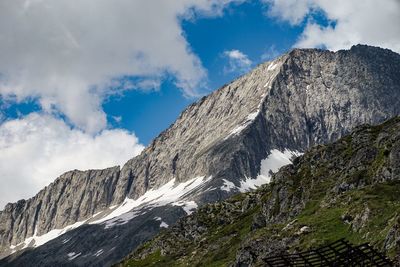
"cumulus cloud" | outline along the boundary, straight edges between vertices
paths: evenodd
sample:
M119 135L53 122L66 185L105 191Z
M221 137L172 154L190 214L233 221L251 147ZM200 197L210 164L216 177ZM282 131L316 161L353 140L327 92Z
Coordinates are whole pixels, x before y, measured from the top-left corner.
M228 50L223 52L223 56L227 58L228 60L228 66L224 66L224 71L225 73L234 72L244 72L249 70L252 64L252 62L248 57L247 55L242 52L238 50L234 49L235 50Z
M192 19L198 15L215 16L222 14L223 8L231 2L241 2L237 0L167 0L159 1L137 0L82 0L78 3L68 0L14 0L0 2L0 95L4 98L10 98L16 101L23 101L29 97L37 98L44 111L50 114L62 112L72 124L90 133L96 133L105 128L107 123L106 116L101 106L105 96L115 93L110 87L129 89L140 87L159 86L159 80L167 74L175 77L176 84L186 96L197 96L207 74L199 59L192 51L184 36L180 23L182 19ZM121 77L131 76L148 78L144 83L127 87L116 85Z
M64 121L45 114L33 113L23 118L7 121L0 125L0 185L0 211L7 202L12 202L22 198L31 197L61 174L72 169L90 169L105 168L117 165L122 165L129 159L139 154L143 148L134 134L121 129L105 130L94 136L87 134L80 130L70 128Z
M283 21L288 21L291 25L296 25L300 23L304 20L304 16L309 12L313 5L313 0L263 0L261 1L269 5L268 6L267 14L272 17L275 17Z
M268 5L268 15L287 21L293 25L297 25L306 22L306 26L295 47L325 47L331 50L336 50L348 48L352 45L360 43L383 47L391 49L400 53L400 10L400 1L396 0L388 0L383 2L378 0L355 0L351 1L345 0L332 1L328 0L264 0ZM314 14L322 12L326 17L330 25L321 25L313 17Z

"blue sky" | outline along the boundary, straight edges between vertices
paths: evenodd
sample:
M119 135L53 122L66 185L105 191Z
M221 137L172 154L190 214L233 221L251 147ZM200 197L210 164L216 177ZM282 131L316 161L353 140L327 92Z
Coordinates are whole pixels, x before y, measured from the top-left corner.
M325 0L165 0L161 1L135 0L82 0L77 3L66 0L6 0L0 2L0 181L4 186L0 187L0 210L6 202L29 197L64 172L73 169L90 169L121 165L139 153L163 130L173 123L183 109L198 98L215 90L264 61L270 60L294 47L318 47L332 50L347 49L358 43L380 46L400 52L400 5L398 0L385 0L385 5L378 0L331 1Z

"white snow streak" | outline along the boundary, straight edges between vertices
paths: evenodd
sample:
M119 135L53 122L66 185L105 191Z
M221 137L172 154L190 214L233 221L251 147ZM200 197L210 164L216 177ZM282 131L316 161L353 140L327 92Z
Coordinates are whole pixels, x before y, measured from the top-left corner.
M273 61L272 61L267 68L267 71L272 71L276 69L278 67L278 63L276 63ZM264 88L269 87L271 87L271 83L273 79L274 79L276 75L270 75L268 79L268 80L264 86Z
M187 214L188 215L192 214L194 210L196 210L198 207L197 203L194 201L177 201L179 202L174 202L173 205L177 206L181 206L183 209Z
M257 111L252 113L248 115L245 121L241 124L235 127L229 134L225 139L229 138L230 136L239 134L242 130L246 128L257 116L259 112L259 108Z
M62 240L62 244L65 244L69 242L71 238L67 239Z
M270 155L265 159L261 161L261 165L260 174L254 179L248 177L244 180L240 181L240 189L239 187L240 192L245 192L258 187L262 185L270 182L271 176L271 172L275 173L283 166L291 163L291 158L299 156L303 153L297 151L293 151L286 149L282 152L276 149L272 149Z
M223 179L224 184L220 188L221 190L229 192L233 190L237 190L241 192L245 192L253 190L262 185L270 182L271 176L271 172L276 172L283 166L291 163L291 158L299 156L303 153L286 149L282 152L276 149L272 149L270 153L267 158L261 161L261 165L260 174L255 178L247 177L243 180L240 181L240 186L236 186L233 182Z
M76 258L80 256L82 254L80 253L76 254L75 252L72 252L67 254L69 262L70 261L71 261Z
M175 184L175 178L159 188L150 190L136 200L126 198L122 204L120 205L109 214L103 218L89 223L94 224L105 223L105 227L106 229L114 226L124 224L138 215L142 212L141 209L147 207L157 207L172 204L170 205L181 206L189 215L193 209L197 208L197 204L193 201L184 201L184 196L195 190L200 188L211 179L211 176L207 178L203 177L198 177L182 183Z
M99 211L101 212L98 212L92 215L92 218L94 218L103 212L104 211Z
M272 71L272 70L276 69L276 68L278 64L273 62L271 62L267 69L268 71Z
M232 190L236 190L237 188L234 183L225 179L223 179L224 183L220 188L221 190L229 192Z
M95 254L92 255L96 257L97 257L101 255L103 253L103 249L98 250Z
M16 245L9 246L12 251L11 254L17 251L17 250L24 249L28 247L37 247L42 245L53 239L54 239L69 231L78 227L85 223L88 220L84 220L84 221L77 222L64 228L60 229L54 229L40 236L37 235L37 230L35 230L34 235L26 239L22 242ZM69 241L62 240L66 242L65 243Z
M249 114L245 120L239 125L238 125L223 139L225 140L233 136L238 134L251 124L252 120L253 122L257 116L260 112L262 104L267 93L266 90L261 96L261 100L255 112ZM279 65L273 61L274 62L271 62L267 68L268 71L271 71L275 69ZM266 87L270 87L272 81L276 75L269 75L269 76L268 80L264 86L264 88Z
M162 221L160 225L160 228L167 228L170 226L168 224Z
M160 226L160 228L167 228L170 226L168 224L161 220L163 219L160 217L154 217L154 220L159 221L161 221Z
M88 224L97 224L105 222L107 228L126 223L136 216L142 213L141 208L150 206L151 207L156 207L171 204L175 206L181 206L187 214L191 214L197 207L196 201L184 201L185 195L204 186L211 178L211 176L205 179L205 176L197 177L188 181L175 185L175 179L172 180L158 189L151 189L138 199L134 200L127 198L125 200L122 204L107 208L113 210L109 214L102 218ZM61 229L54 229L40 236L37 235L37 231L35 230L34 235L26 239L22 242L18 244L9 246L12 254L19 250L29 247L38 247L52 240L73 229L77 228L98 216L102 212L98 212L88 219L67 226ZM67 243L70 239L61 240L63 244ZM80 255L76 255L73 257L77 257Z

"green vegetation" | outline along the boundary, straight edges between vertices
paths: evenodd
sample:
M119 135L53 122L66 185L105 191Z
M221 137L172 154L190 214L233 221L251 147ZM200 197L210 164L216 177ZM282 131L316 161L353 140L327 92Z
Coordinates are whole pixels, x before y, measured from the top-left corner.
M281 238L293 236L301 227L306 226L310 228L310 232L299 236L299 241L290 250L305 250L329 243L344 237L354 244L359 244L367 242L381 248L388 232L395 222L397 217L400 213L400 180L368 186L358 190L353 190L340 195L331 205L321 206L324 199L319 191L315 191L314 199L309 201L302 212L295 218L295 222L289 230L283 230L287 224L275 224L252 231L251 227L253 220L253 216L259 212L259 206L236 218L234 223L218 225L209 223L207 234L202 237L203 242L197 243L179 244L185 246L185 253L167 256L161 256L159 250L150 254L142 260L129 260L124 266L227 266L235 260L236 254L242 243L267 236ZM353 229L352 222L346 220L354 220L365 212L367 206L369 210L369 215L367 220L360 230ZM394 247L387 254L394 256ZM325 181L325 185L330 184Z
M382 178L383 170L391 169L389 155L396 144L386 136L398 134L399 130L393 130L400 119L396 118L378 126L361 128L354 134L345 137L333 144L316 146L295 163L293 169L280 171L286 179L276 180L254 192L236 195L223 202L206 205L182 222L187 222L189 230L200 226L206 229L193 239L180 236L187 228L169 229L137 250L134 259L125 260L123 266L227 266L234 262L240 250L247 246L259 250L258 241L274 249L273 244L279 241L286 240L287 251L301 251L327 244L342 238L346 238L355 245L368 242L379 250L388 249L387 256L394 257L398 248L394 241L387 242L389 231L395 229L400 235L400 216L400 179L396 180ZM265 225L255 226L256 217L264 217ZM161 256L160 247L166 248L166 254Z
M392 225L395 218L400 211L400 182L396 181L366 187L362 189L348 192L341 195L332 205L322 208L315 202L306 206L305 210L297 218L298 220L297 225L308 225L312 230L309 234L302 236L300 244L300 248L305 249L322 245L344 237L356 245L365 242L369 242L381 248L388 231ZM354 221L358 216L362 216L366 209L370 210L364 225L359 230L353 229ZM346 221L346 216L347 220L353 220L353 225L351 221Z
M136 267L158 266L167 266L165 265L172 261L168 257L162 256L161 255L160 250L156 251L156 252L149 254L146 258L142 260L130 259L126 262L125 261L124 266L131 267L135 266Z

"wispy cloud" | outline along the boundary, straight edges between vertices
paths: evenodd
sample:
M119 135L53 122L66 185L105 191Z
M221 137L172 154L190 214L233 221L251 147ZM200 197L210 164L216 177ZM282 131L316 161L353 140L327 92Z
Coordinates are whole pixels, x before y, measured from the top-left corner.
M240 51L236 49L232 49L234 50L228 50L223 52L223 57L227 58L228 62L227 66L224 67L224 72L227 73L232 73L230 72L238 73L242 73L247 71L251 69L252 62L248 57L247 55Z

